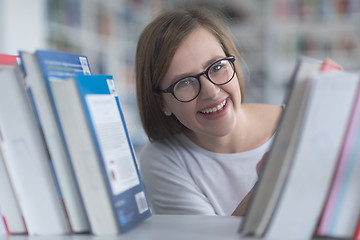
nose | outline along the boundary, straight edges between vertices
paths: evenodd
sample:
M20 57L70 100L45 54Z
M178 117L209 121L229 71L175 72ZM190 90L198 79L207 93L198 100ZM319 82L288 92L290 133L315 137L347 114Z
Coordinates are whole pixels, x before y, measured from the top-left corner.
M202 98L214 98L220 91L220 86L218 86L212 83L206 76L207 75L203 75L200 77L201 89L199 96Z

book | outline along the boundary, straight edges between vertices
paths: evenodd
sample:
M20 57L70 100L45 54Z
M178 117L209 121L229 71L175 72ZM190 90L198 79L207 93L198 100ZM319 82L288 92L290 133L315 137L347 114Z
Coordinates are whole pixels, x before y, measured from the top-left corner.
M26 96L25 90L20 81L19 69L15 68L7 70L0 71L0 113L1 145L6 154L5 161L6 168L11 179L19 204L21 210L26 223L27 230L29 235L57 235L69 233L69 229L62 203L58 195L56 183L52 172L46 145L42 137L37 121L36 117Z
M86 56L67 53L54 51L39 50L34 53L20 51L20 56L22 64L24 76L24 84L34 111L36 113L40 128L43 134L49 153L58 185L59 185L59 193L62 198L71 229L73 233L89 232L90 228L79 191L78 190L76 180L71 165L69 157L64 144L53 107L52 101L48 86L48 78L51 76L63 76L67 77L82 73L87 74L91 73L87 58Z
M306 58L299 59L292 77L291 85L284 112L280 121L279 128L272 147L266 157L264 166L260 174L260 178L253 195L252 200L240 229L241 233L246 236L267 237L276 239L287 238L298 235L300 240L310 238L314 230L319 212L326 197L326 190L330 185L332 173L336 164L336 157L341 145L342 136L345 130L355 96L358 81L356 74L343 73L339 71L329 72L329 62ZM337 102L332 109L322 106L328 104L333 106L336 96L343 96L345 90L348 92L345 98L341 97L344 102ZM316 159L319 153L324 153L322 164ZM327 121L326 116L332 116L337 112L335 120ZM340 83L344 78L347 88L339 87ZM330 91L334 91L334 98L330 98ZM321 147L332 149L326 152ZM322 136L326 136L328 141L323 140ZM319 73L325 69L328 73ZM326 168L319 169L326 164ZM309 208L305 209L305 202ZM337 130L331 130L331 126ZM323 185L320 190L316 189ZM335 122L336 118L340 123ZM318 176L315 170L319 171Z
M6 230L9 235L18 234L27 234L27 232L22 212L19 206L17 197L16 197L13 186L12 181L7 171L5 163L4 157L6 157L5 149L2 148L2 141L0 141L0 210L2 214L2 219L6 228ZM1 132L1 125L0 127L0 134Z
M266 157L265 166L266 170L260 173L260 180L257 185L249 207L240 230L243 235L257 236L259 237L263 235L269 223L283 188L286 182L287 174L291 166L294 151L298 143L298 137L301 127L303 117L309 92L309 87L310 81L307 80L315 73L319 73L321 67L322 61L306 57L302 57L298 59L290 80L290 88L286 101L285 99L286 106L279 122L279 128L276 134L274 142L270 151Z
M357 92L359 79L357 74L350 73L339 71L335 71L318 74L311 78L310 90L298 143L294 153L293 158L284 187L267 230L264 237L271 239L289 239L289 237L295 237L299 239L310 239L315 231L316 225L321 213L322 207L325 202L337 161L337 157L341 147L343 138L352 109L353 103Z
M354 240L360 240L360 214L356 223L356 227L352 237L351 239Z
M357 220L360 213L360 189L359 185L360 181L360 90L358 90L352 112L339 156L331 186L315 235L318 237L325 237L350 239L356 228Z
M14 64L18 62L19 57L17 55L1 54L0 55L0 70L12 68Z
M74 78L65 79L50 78L53 97L65 141L70 154L72 163L79 186L91 227L92 233L96 235L114 235L128 231L152 215L143 184L139 173L133 148L130 140L112 76L102 75L78 75Z
M3 220L3 217L0 211L0 236L7 236L8 234L5 223Z

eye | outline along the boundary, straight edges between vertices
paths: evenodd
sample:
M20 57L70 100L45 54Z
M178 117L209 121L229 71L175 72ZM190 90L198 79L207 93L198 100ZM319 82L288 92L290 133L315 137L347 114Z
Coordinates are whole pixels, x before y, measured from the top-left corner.
M226 61L220 61L216 63L212 66L211 67L209 70L211 70L208 72L213 73L220 71L226 64Z
M175 87L175 90L180 90L184 88L186 88L190 86L195 84L197 80L195 78L189 77L190 78L186 78L178 82Z

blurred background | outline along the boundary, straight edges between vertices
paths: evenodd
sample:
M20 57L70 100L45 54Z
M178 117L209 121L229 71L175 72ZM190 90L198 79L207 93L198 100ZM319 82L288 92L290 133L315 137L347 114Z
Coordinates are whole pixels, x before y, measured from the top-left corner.
M360 0L192 0L50 0L0 0L0 53L17 54L19 50L33 51L37 49L49 49L81 54L88 56L93 73L113 75L116 81L121 103L134 147L138 151L147 139L142 129L137 110L134 85L134 60L137 40L145 25L163 10L191 5L197 5L211 8L221 12L230 26L241 54L245 61L243 65L246 80L245 101L275 104L283 103L288 88L288 84L297 58L302 55L321 59L328 56L348 70L360 70Z

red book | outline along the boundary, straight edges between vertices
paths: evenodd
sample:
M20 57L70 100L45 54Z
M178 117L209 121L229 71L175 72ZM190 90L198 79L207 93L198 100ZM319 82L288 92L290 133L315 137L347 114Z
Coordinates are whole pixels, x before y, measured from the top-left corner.
M12 66L16 61L17 63L18 56L16 55L0 54L0 65L7 65Z
M352 239L355 240L360 240L360 215L359 217L356 229Z

